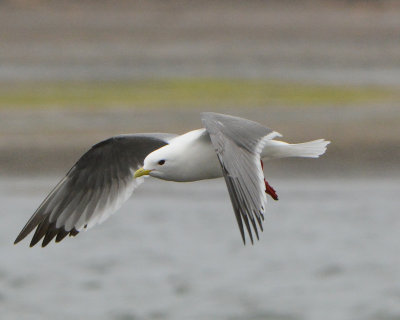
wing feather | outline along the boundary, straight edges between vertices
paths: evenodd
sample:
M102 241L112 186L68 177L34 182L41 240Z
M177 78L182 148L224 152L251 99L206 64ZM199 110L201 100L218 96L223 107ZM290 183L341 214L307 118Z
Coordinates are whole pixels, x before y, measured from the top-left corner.
M31 217L14 242L19 242L36 228L29 246L33 246L43 239L42 246L46 246L55 237L57 243L68 235L73 236L77 235L80 230L89 228L95 224L104 221L113 213L127 200L134 190L144 179L133 179L133 172L141 166L145 157L151 152L167 144L174 135L164 134L136 134L132 135L123 135L110 138L95 145L83 155L49 194Z
M244 228L245 226L251 242L253 243L253 231L258 240L259 236L257 224L262 232L262 221L264 220L265 204L267 200L264 190L264 178L260 160L260 154L266 140L276 135L274 131L255 122L249 120L231 116L207 112L202 114L202 120L217 154L221 166L243 242L245 243L245 237Z

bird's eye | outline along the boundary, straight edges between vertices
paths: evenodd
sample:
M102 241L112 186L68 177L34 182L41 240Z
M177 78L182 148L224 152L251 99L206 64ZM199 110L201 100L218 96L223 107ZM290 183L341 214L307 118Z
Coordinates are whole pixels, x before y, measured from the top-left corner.
M157 163L160 165L163 165L165 162L165 160L161 160Z

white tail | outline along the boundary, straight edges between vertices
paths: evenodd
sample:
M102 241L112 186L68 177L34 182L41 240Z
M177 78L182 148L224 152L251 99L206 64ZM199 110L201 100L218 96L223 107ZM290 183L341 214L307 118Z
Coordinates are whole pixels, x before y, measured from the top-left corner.
M289 144L285 142L280 141L272 140L267 141L263 149L261 156L264 159L268 159L288 157L300 157L317 158L321 155L325 153L326 147L330 142L323 139L320 139L312 141L296 144Z

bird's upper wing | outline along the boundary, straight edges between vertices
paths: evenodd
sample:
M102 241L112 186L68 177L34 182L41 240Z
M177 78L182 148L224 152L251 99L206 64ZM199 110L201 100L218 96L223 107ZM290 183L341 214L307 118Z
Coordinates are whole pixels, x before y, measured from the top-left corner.
M137 186L142 182L143 178L134 179L133 174L136 169L143 165L144 158L151 152L167 144L174 135L166 134L134 134L116 136L103 141L95 145L81 157L65 176L49 194L29 220L14 242L17 243L27 236L36 227L30 246L34 245L44 237L42 246L45 246L56 236L56 243L68 235L74 236L81 230L92 226L103 221L116 211L129 197Z
M246 228L253 244L253 240L251 225L258 239L257 221L262 232L262 221L264 217L266 199L263 173L260 160L260 156L265 140L274 138L278 133L253 121L231 116L207 112L202 114L202 121L209 135L218 157L227 186L234 211L240 230L244 244L245 240L243 222Z

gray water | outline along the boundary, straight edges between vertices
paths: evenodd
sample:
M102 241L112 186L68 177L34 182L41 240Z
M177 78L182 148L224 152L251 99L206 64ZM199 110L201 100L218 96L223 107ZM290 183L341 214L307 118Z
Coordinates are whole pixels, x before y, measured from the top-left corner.
M400 319L400 220L399 179L275 179L270 183L278 190L279 202L270 201L264 231L259 242L243 247L223 180L184 184L147 181L115 216L91 230L57 244L52 243L44 249L37 247L29 249L27 240L15 246L11 244L22 227L58 178L2 178L0 184L1 221L0 228L0 319L113 319L117 320L140 319L280 319L342 319Z

